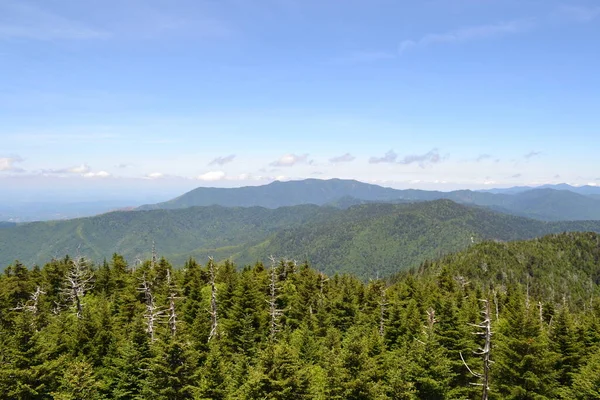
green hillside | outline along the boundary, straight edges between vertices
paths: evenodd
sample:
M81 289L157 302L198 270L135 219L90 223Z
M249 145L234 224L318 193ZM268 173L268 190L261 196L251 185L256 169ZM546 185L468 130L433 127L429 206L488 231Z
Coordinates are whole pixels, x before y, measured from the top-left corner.
M230 207L246 207L257 206L269 208L307 204L325 205L330 204L344 208L350 205L374 202L387 202L391 203L427 201L446 199L463 204L483 206L505 213L548 221L573 220L600 220L600 199L570 191L545 188L520 191L513 193L498 193L464 190L448 192L416 190L398 190L351 180L332 179L328 180L308 179L299 181L275 182L262 186L235 188L197 188L170 201L158 204L141 206L139 210L166 209L175 209L196 206L220 205Z
M329 272L350 272L362 278L372 278L378 275L383 276L417 265L425 259L463 249L482 240L499 240L504 241L531 238L564 231L600 231L600 222L571 222L549 223L493 212L483 208L463 206L447 200L402 204L364 204L344 209L308 205L270 209L257 207L247 208L227 208L218 206L132 212L116 212L82 219L24 224L8 229L0 229L0 264L4 267L16 259L28 264L41 263L48 259L79 253L100 262L106 254L121 253L131 262L149 257L154 242L158 253L180 264L191 255L202 260L211 255L217 260L230 258L239 264L244 265L266 260L271 255L290 257L299 261L309 261L314 267Z
M162 210L131 212L114 212L92 217L61 221L39 222L23 224L9 229L0 229L0 266L4 267L16 259L29 264L40 263L50 258L79 253L98 261L102 260L107 254L120 253L126 256L132 262L136 257L145 258L149 257L154 241L157 251L164 255L188 254L200 249L228 248L262 241L271 234L284 228L304 223L313 219L321 219L340 211L331 207L301 206L271 210L259 207L247 208L228 208L217 206L170 210Z
M407 205L377 204L355 206L342 213L333 214L328 220L314 221L278 232L263 242L234 255L233 260L243 264L266 260L269 254L283 255L303 261L307 260L315 267L328 273L341 272L351 273L364 278L374 278L378 276L385 276L418 264L426 258L433 258L468 247L473 244L485 240L505 241L527 239L567 231L589 231L600 232L600 221L562 222L545 222L492 212L483 208L462 206L446 199Z

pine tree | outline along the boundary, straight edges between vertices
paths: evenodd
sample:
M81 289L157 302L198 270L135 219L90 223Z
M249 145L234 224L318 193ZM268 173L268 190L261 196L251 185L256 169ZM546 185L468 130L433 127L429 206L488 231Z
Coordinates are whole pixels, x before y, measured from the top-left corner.
M496 363L492 369L494 385L494 390L504 399L536 399L553 398L556 383L555 373L553 366L557 356L550 350L549 341L541 326L536 310L532 305L527 309L525 300L518 290L514 290L509 295L509 301L504 310L497 329L496 344L495 359Z

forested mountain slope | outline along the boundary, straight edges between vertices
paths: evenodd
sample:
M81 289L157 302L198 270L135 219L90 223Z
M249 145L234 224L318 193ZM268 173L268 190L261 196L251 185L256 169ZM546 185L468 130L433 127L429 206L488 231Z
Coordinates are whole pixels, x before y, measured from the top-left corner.
M318 220L280 231L261 243L234 254L233 260L242 264L252 263L258 260L266 260L269 254L284 255L299 260L307 260L315 267L328 273L345 272L364 278L374 278L378 276L386 276L418 264L426 258L435 258L447 253L463 249L482 240L495 240L504 241L526 239L567 231L600 231L600 221L578 222L544 222L492 212L482 208L462 206L447 199L406 205L374 204L355 206L342 213L333 214L328 220Z
M269 208L307 204L323 205L328 204L344 207L350 204L356 204L376 202L388 202L393 203L427 201L447 199L463 204L484 206L501 212L543 220L555 221L564 220L600 220L600 201L596 198L564 190L556 190L548 188L536 189L513 193L498 193L464 190L448 192L416 190L398 190L351 180L332 179L328 180L308 179L299 181L275 182L262 186L235 188L198 188L167 202L139 207L139 210L166 209L175 209L196 206L218 205L232 207L242 207L259 206Z
M81 260L56 260L32 271L20 264L11 266L0 278L0 398L13 399L345 399L481 399L480 380L470 374L461 358L477 373L486 372L483 357L475 353L481 348L490 348L489 399L596 399L600 392L600 235L587 233L553 235L525 242L503 243L485 242L395 276L393 283L376 279L367 283L349 275L328 277L305 265L282 262L239 269L229 263L201 265L190 259L183 268L173 268L165 258L133 267L117 254L108 262L95 267ZM493 332L486 347L486 337L474 334L488 328Z
M489 211L485 209L460 205L447 200L437 201L406 204L363 204L343 210L331 207L305 206L285 207L277 209L253 208L196 207L174 210L158 210L138 212L117 212L83 219L25 224L8 229L0 229L0 264L2 268L17 259L27 264L41 263L48 259L78 253L100 262L106 255L116 252L124 255L130 262L149 257L154 244L158 253L180 264L191 255L202 259L212 255L217 261L230 258L241 266L267 260L270 255L282 255L301 261L308 260L314 267L330 273L349 272L366 279L381 276L386 276L418 264L424 260L462 249L482 240L514 240L531 238L564 231L600 231L600 221L548 223Z
M228 208L217 206L170 210L157 210L145 212L114 212L92 217L61 221L38 222L24 224L8 229L0 229L0 269L17 259L29 264L40 263L52 257L59 258L67 254L82 254L93 260L102 260L106 255L116 252L123 254L131 261L138 257L149 257L154 242L157 249L164 255L190 254L198 249L228 248L258 242L273 233L284 228L305 223L313 219L325 219L329 214L341 212L335 208L311 206L297 206L292 208L268 209L258 207L246 208Z

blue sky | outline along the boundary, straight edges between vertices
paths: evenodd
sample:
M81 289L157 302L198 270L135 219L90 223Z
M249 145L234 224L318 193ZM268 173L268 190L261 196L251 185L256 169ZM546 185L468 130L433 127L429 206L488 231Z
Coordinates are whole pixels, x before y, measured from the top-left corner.
M352 178L399 188L413 187L442 190L545 183L600 184L600 171L597 155L600 139L600 0L425 0L421 1L353 0L122 0L86 1L64 0L0 0L0 186L9 192L44 190L111 196L163 190L174 193L198 186L232 186L261 184L277 179L322 178Z

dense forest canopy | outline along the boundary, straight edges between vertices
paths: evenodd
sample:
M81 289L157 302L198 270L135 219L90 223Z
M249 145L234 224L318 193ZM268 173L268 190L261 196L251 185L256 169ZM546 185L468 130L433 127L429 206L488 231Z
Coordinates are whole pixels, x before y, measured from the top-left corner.
M238 269L231 263L199 262L191 259L174 269L167 259L156 256L140 264L129 264L117 253L103 263L93 264L80 257L53 259L41 267L12 263L0 277L0 399L288 399L481 399L485 375L489 378L489 399L592 399L600 397L600 235L589 233L553 235L524 242L482 242L456 254L422 263L420 267L397 274L392 279L363 281L348 275L325 275L307 265L279 259Z

